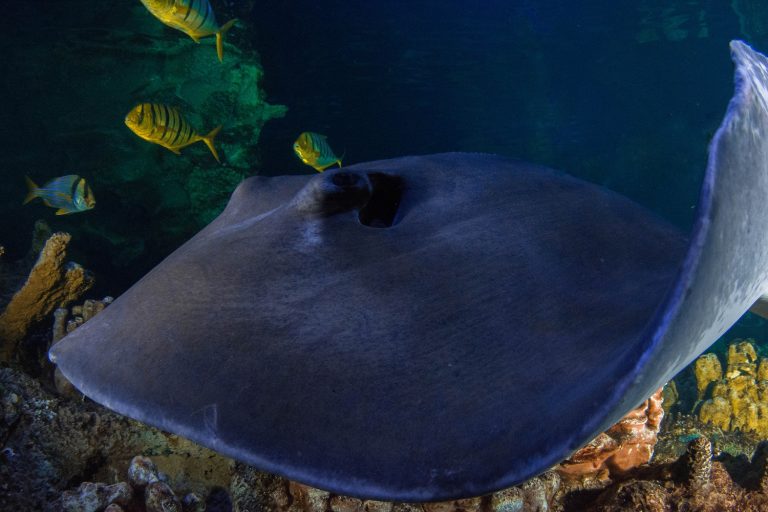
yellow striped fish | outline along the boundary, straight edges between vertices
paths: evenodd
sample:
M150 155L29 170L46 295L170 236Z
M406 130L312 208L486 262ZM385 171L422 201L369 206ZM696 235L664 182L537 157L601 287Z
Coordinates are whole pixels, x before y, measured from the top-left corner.
M142 139L162 146L179 155L181 149L197 142L202 141L207 145L216 160L220 162L219 157L213 143L215 137L222 127L218 126L205 136L199 135L179 112L177 108L155 103L141 103L135 107L126 115L125 122L126 126Z
M312 132L303 132L298 137L293 146L294 151L301 161L320 172L337 163L340 168L342 165L342 159L336 156L328 144L326 136Z
M209 0L141 0L150 13L165 24L186 34L199 44L199 38L215 35L218 60L223 61L223 36L237 20L233 19L221 26L217 22Z

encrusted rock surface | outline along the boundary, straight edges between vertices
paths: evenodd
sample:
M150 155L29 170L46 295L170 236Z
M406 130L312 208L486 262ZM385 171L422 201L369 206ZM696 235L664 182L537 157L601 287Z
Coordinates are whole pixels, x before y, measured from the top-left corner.
M57 398L37 381L17 369L0 367L0 490L0 511L60 511L62 492L76 490L82 482L97 481L117 483L126 478L129 461L138 453L153 456L167 477L170 485L184 493L192 492L203 493L212 487L229 485L231 461L185 440L169 435L108 411L87 400L72 400Z

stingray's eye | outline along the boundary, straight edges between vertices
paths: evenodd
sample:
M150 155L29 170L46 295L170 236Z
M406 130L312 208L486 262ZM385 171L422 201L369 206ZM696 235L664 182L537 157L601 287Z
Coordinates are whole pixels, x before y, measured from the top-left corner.
M309 181L305 187L298 193L294 201L296 207L301 213L325 216L363 207L368 201L372 193L371 183L365 173L338 171L324 173Z

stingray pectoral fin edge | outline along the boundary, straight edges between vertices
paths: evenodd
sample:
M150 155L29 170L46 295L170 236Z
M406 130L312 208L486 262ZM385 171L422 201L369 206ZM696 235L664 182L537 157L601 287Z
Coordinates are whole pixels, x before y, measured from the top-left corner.
M267 471L341 494L396 501L434 501L486 494L523 481L547 469L617 421L703 351L768 289L768 240L759 228L768 224L768 141L766 59L741 42L730 44L736 68L736 93L712 143L695 226L689 237L640 206L612 192L552 170L490 155L452 153L367 162L309 177L251 178L240 185L222 214L102 312L51 348L51 357L70 381L88 396L114 410L188 438Z
M609 417L610 421L617 420L621 411L628 411L690 363L723 334L751 307L761 307L761 297L768 292L768 235L763 228L768 222L768 210L765 206L765 199L768 195L768 59L742 41L731 41L730 48L735 67L735 93L728 106L725 117L710 144L708 161L697 211L697 217L686 257L675 285L646 332L650 341L635 369L617 389L617 411Z

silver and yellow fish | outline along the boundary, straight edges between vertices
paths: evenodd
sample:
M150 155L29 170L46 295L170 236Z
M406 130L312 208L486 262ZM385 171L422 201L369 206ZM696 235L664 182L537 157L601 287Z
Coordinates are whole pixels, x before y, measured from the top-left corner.
M326 136L312 132L302 132L294 143L293 147L294 151L301 161L320 172L337 163L340 168L342 165L342 160L336 156L328 144Z
M158 19L165 24L186 34L199 44L199 38L215 35L218 60L223 61L223 36L237 20L233 19L221 26L217 22L209 0L141 0L145 7Z
M213 143L214 139L221 129L221 125L215 128L209 133L203 136L197 133L181 114L177 108L155 103L141 103L133 108L125 117L125 125L142 139L162 146L177 154L185 147L200 141L204 142L208 147L216 160L221 161Z
M24 205L36 198L41 198L46 205L57 209L56 215L63 215L90 210L95 207L95 197L90 187L85 180L77 175L68 175L54 178L41 187L37 186L29 177L25 177L28 188L28 193L23 202Z

